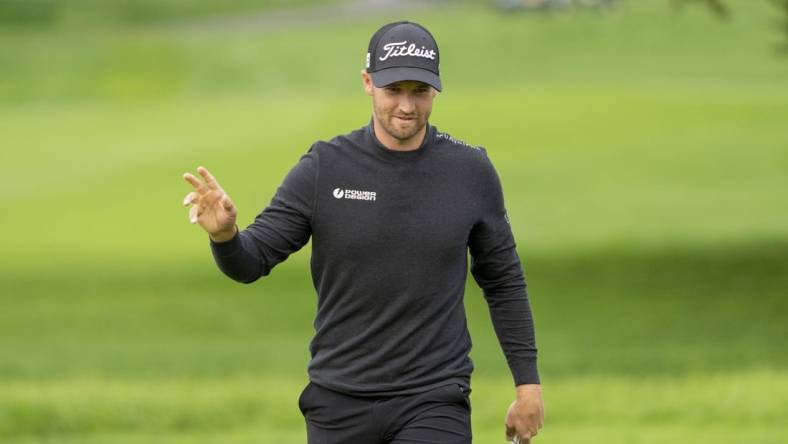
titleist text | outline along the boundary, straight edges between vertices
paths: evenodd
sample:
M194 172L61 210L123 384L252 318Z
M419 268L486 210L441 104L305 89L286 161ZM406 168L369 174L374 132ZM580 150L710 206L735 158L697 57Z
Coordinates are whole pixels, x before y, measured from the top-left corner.
M385 56L379 57L379 61L385 61L391 57L412 56L426 58L434 60L435 58L435 50L427 49L423 46L421 48L417 48L415 43L408 44L407 40L402 42L395 42L386 44L382 47L386 52Z

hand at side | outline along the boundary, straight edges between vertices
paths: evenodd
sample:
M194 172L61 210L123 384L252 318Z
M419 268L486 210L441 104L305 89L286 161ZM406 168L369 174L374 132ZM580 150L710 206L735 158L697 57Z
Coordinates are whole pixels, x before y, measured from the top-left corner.
M524 384L517 386L517 399L510 405L505 419L506 437L507 441L512 441L516 444L530 444L533 437L537 435L539 429L542 428L544 420L544 408L541 387L539 384Z

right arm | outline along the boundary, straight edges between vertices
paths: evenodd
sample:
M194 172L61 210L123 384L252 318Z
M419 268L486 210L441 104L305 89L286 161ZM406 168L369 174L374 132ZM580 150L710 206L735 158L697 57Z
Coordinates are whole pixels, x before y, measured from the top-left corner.
M269 274L273 267L304 246L311 235L311 224L315 187L316 161L314 151L310 150L290 171L276 192L271 202L245 230L238 231L234 216L225 218L217 217L223 222L217 225L203 224L200 218L211 219L209 212L224 213L228 207L224 205L215 205L211 208L201 212L197 221L209 234L211 250L218 267L229 277L240 282L249 283ZM187 176L186 181L194 184ZM206 178L206 186L211 182Z

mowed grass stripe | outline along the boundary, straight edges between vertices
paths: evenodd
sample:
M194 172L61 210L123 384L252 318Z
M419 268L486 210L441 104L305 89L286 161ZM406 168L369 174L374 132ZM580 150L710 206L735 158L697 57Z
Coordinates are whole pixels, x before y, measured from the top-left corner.
M757 90L750 99L742 99L742 89L729 94L716 90L689 96L666 89L658 93L598 89L543 92L522 88L509 91L468 90L466 106L452 96L439 99L433 121L438 127L472 143L484 144L499 169L517 238L528 251L571 251L605 248L611 244L711 243L788 236L788 227L778 222L788 217L785 193L768 192L788 185L784 171L786 133L777 129L788 112L788 94L765 100ZM203 163L212 169L239 206L241 226L247 224L267 203L285 174L314 141L364 125L369 117L368 101L359 90L351 97L317 96L185 99L151 106L118 106L105 111L98 124L93 117L102 107L45 106L55 113L51 130L40 134L33 130L41 124L35 112L13 113L2 127L10 145L24 147L2 167L4 213L0 222L20 235L8 238L6 246L20 255L10 266L23 268L45 248L53 262L70 262L68 252L78 249L86 256L177 258L202 253L179 202L190 188L179 176ZM26 224L17 226L15 214L26 214ZM145 233L146 242L139 242L137 234L120 236L115 233ZM178 247L159 249L159 244Z
M151 433L198 442L210 442L214 434L256 434L264 443L288 428L293 443L301 435L302 418L295 401L304 384L302 378L273 378L247 375L230 379L186 379L138 380L68 379L52 382L5 382L0 385L0 436L31 439L57 436L64 441L83 439L90 443L91 435L142 440ZM638 443L650 443L660 436L673 436L689 432L687 443L705 443L723 437L723 443L747 436L755 442L770 442L785 430L782 420L788 412L788 373L752 369L715 375L692 374L681 377L573 377L550 380L546 391L548 427L544 431L543 442L600 442L605 437L617 439L628 437ZM512 396L511 380L475 378L472 399L477 442L498 442L503 414ZM654 436L660 429L665 435ZM201 435L190 438L197 431Z

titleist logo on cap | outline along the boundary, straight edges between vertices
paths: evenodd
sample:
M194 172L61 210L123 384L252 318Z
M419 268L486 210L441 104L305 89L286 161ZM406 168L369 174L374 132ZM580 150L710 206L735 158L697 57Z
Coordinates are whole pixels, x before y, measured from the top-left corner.
M414 81L428 84L438 91L442 89L439 73L440 52L436 41L426 28L416 23L403 21L386 24L376 31L369 42L366 59L367 72L370 76L375 87L380 88L402 81Z
M415 43L410 43L409 46L407 41L400 42L394 42L385 44L383 48L386 52L386 54L378 58L381 62L393 57L412 56L425 58L435 60L435 50L427 49L423 45L421 48L417 48Z

